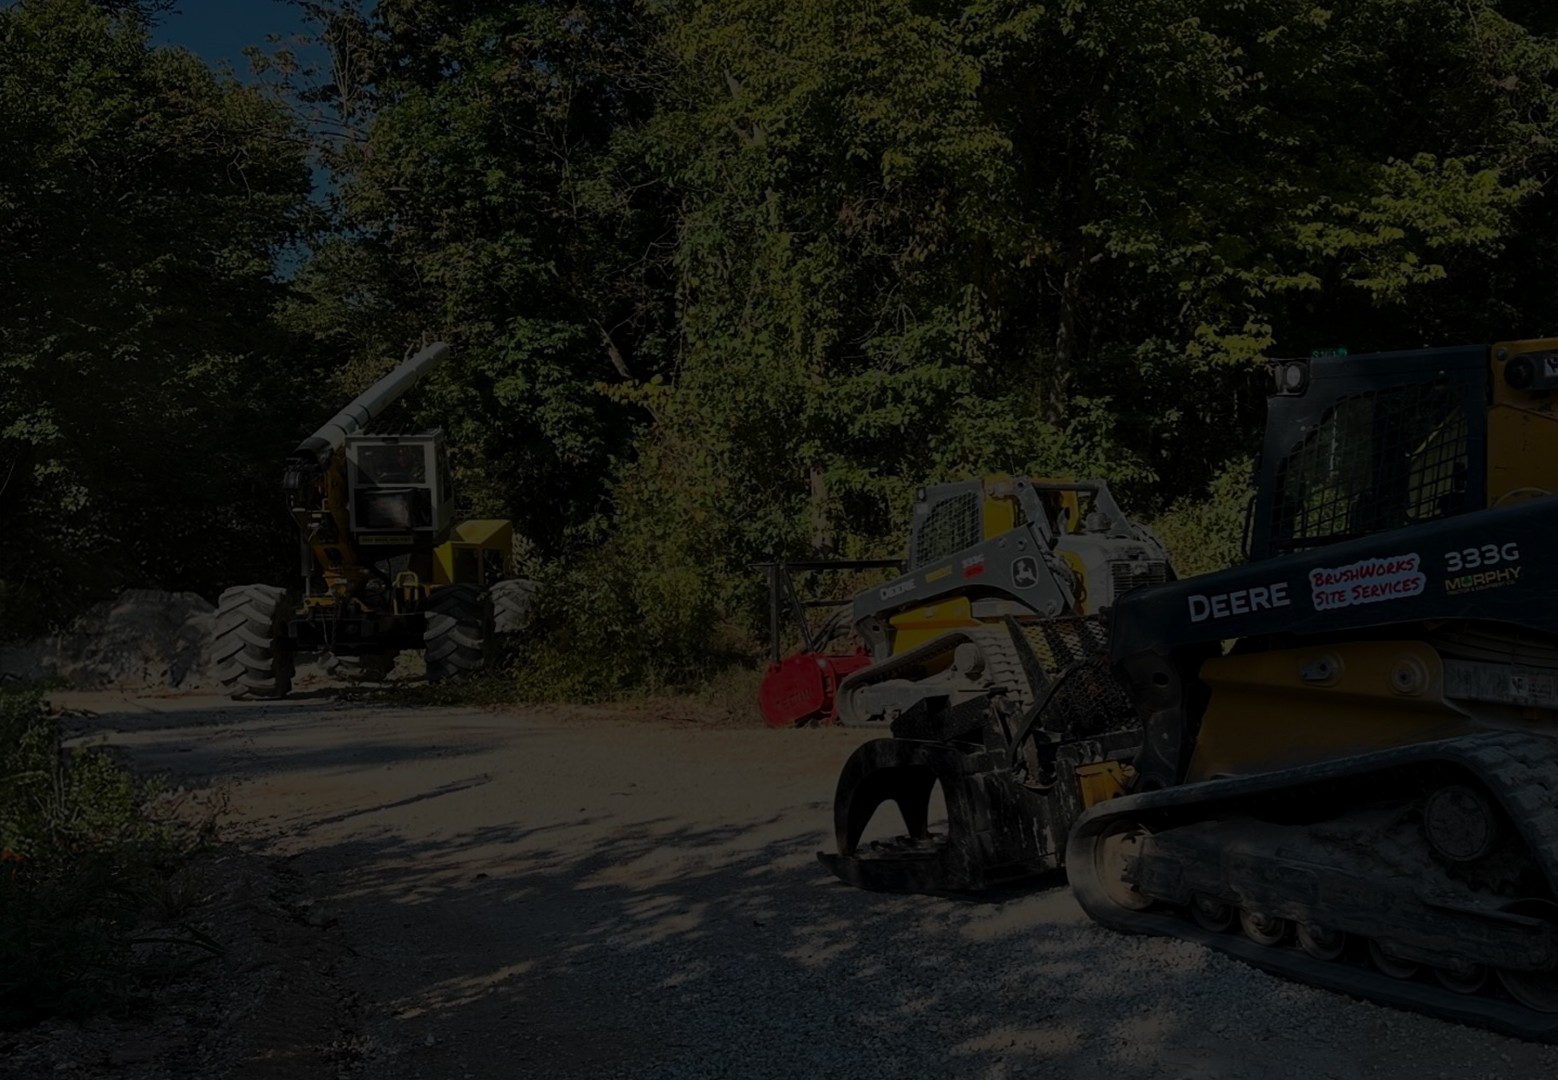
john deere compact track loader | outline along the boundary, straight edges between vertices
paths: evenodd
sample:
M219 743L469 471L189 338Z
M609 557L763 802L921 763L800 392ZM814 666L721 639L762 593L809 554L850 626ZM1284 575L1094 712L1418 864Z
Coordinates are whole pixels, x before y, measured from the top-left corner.
M1077 482L997 476L921 488L913 509L906 565L880 561L804 564L800 566L898 567L906 573L856 596L850 608L840 610L802 652L771 664L759 698L770 726L824 722L886 728L907 714L907 724L943 703L968 703L978 724L987 692L1003 694L1008 713L1033 700L1035 684L1007 633L1004 620L1015 617L1029 623L1074 618L1102 633L1102 616L1118 594L1143 584L1160 583L1171 577L1165 553L1154 537L1122 514L1103 480ZM853 633L863 645L852 655L830 655L822 650L834 630ZM805 626L805 609L790 590L799 625ZM775 590L774 622L777 627L781 590Z
M835 804L838 851L821 857L846 880L873 887L960 889L1063 866L1084 909L1115 929L1188 937L1303 981L1529 1037L1558 1040L1558 573L1551 557L1558 519L1558 339L1278 363L1251 519L1251 562L1226 572L1132 590L1113 603L1105 633L1087 639L1075 657L1045 659L1042 644L1054 622L1009 619L1009 639L1042 678L1014 721L1004 693L986 694L982 725L894 726L894 738L868 743L845 765ZM910 835L878 850L859 842L867 819L886 800L899 803ZM925 804L939 782L949 811L945 837L929 834Z
M320 652L330 673L352 680L385 678L401 650L425 649L430 682L471 674L488 662L497 636L520 630L527 620L533 584L514 575L512 525L504 520L456 521L443 432L409 430L385 422L385 412L424 376L449 356L449 346L438 342L412 356L363 393L305 441L288 457L283 485L290 513L301 532L302 588L298 603L288 589L269 585L238 586L222 592L216 616L213 659L225 689L233 697L281 697L290 691L296 652Z

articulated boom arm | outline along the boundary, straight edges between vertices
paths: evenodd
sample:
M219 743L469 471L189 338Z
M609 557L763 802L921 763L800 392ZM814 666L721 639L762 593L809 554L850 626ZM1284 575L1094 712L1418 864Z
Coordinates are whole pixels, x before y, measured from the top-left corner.
M299 473L327 468L333 456L343 449L347 437L364 431L374 420L403 396L424 376L445 361L451 353L447 343L437 342L418 352L355 398L333 418L300 444L288 459L287 488L292 490L301 485L291 482L295 470Z
M294 516L317 566L325 571L327 580L348 578L369 572L361 569L350 534L345 448L347 437L360 434L434 368L444 362L452 352L446 343L438 342L424 348L365 390L299 446L288 458L283 483Z

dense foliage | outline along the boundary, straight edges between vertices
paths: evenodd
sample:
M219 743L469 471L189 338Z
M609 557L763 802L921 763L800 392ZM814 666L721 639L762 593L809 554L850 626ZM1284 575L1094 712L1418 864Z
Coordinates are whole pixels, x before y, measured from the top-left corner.
M37 691L0 686L0 1030L49 1014L81 1015L109 1001L123 1000L136 980L170 959L136 946L169 946L186 957L213 948L208 938L180 922L166 891L187 855L206 838L212 818L196 822L158 784L134 778L99 748L65 747L59 717L48 710Z
M253 539L230 549L217 529L276 517L262 490L284 442L423 338L448 337L461 355L417 401L420 416L452 433L462 491L475 510L515 517L555 583L532 671L565 690L683 680L750 644L762 585L748 564L771 555L898 553L912 488L929 480L999 471L1102 474L1182 547L1186 566L1204 570L1231 556L1261 409L1262 359L1341 344L1355 350L1539 335L1557 324L1551 191L1558 12L1529 0L1367 0L1331 7L1304 0L863 0L644 0L304 2L333 64L314 78L285 50L262 65L283 113L72 0L27 0L0 15L2 109L16 108L0 173L3 282L3 451L27 494L5 496L24 524L0 571L8 592L130 576L203 588L280 576ZM331 175L327 218L285 287L271 268L301 220L301 131ZM212 396L261 407L203 457L183 456ZM166 536L170 516L203 535L200 570ZM141 483L130 499L98 454ZM88 438L77 416L106 418ZM197 116L208 143L183 135Z
M38 615L124 581L146 580L195 589L256 568L285 551L272 524L274 461L287 450L307 389L273 316L284 291L273 276L279 246L300 234L311 178L289 115L253 91L223 81L187 52L151 49L137 22L113 20L82 0L49 0L0 10L0 449L0 508L6 527L0 550L0 616L11 630L31 627Z

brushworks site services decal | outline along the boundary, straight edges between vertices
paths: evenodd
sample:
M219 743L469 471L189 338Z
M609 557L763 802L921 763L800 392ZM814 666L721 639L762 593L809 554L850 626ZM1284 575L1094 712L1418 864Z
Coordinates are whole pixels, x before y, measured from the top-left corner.
M1419 571L1419 554L1411 553L1397 556L1368 559L1337 568L1316 568L1309 573L1313 604L1317 611L1327 611L1355 605L1397 600L1421 594L1426 587L1426 576Z

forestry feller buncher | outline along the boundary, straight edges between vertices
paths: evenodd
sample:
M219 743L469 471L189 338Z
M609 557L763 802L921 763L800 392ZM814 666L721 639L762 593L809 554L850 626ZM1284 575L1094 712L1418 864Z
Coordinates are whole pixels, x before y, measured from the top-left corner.
M474 673L490 660L498 637L520 630L528 619L533 583L514 577L513 528L507 520L456 521L443 431L413 431L384 422L385 411L451 354L448 345L436 342L405 360L299 445L287 460L283 484L290 514L300 529L303 585L300 604L286 588L267 585L238 586L222 592L216 614L213 659L225 690L233 697L283 697L291 688L296 652L318 652L331 675L354 680L386 678L401 650L425 649L428 679L433 683Z
M1192 939L1300 981L1530 1038L1558 1041L1558 498L1558 338L1510 343L1277 362L1248 533L1249 563L1221 573L1114 592L1106 607L1067 607L1060 530L1033 536L1042 585L1056 598L1002 618L1005 643L985 651L986 626L947 630L918 649L967 654L949 667L968 671L1013 648L1022 678L1005 659L979 695L944 674L910 673L909 685L945 684L898 712L889 737L865 743L844 766L835 801L836 852L820 856L845 881L872 888L959 892L1063 866L1084 909L1111 928ZM909 835L889 843L861 843L870 816L888 800L899 805ZM928 831L928 797L939 782L948 808L945 835ZM955 553L930 570L969 566ZM927 572L917 570L904 589L924 587Z

